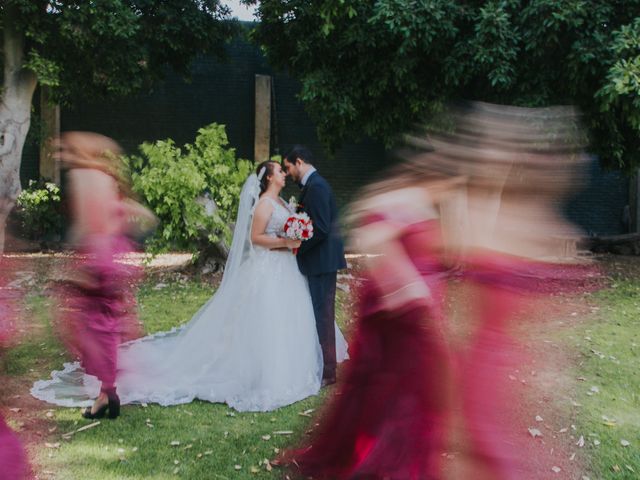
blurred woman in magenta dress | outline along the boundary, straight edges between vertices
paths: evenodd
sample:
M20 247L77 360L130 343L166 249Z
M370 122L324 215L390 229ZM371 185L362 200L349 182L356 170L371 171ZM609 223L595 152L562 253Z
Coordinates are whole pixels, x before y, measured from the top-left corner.
M354 232L354 244L359 251L375 255L368 258L364 284L358 293L357 327L350 348L351 358L336 393L308 447L302 450L287 452L282 460L304 475L315 478L436 479L440 470L448 420L451 373L451 357L445 341L444 304L447 269L438 207L444 201L456 180L433 174L420 163L407 162L389 174L389 179L372 185L355 206L352 215L357 227Z
M60 288L61 307L59 311L59 327L72 352L78 356L87 374L95 376L101 383L100 392L93 405L83 413L84 418L119 417L120 403L116 390L117 347L124 340L136 335L137 328L133 287L139 273L136 267L116 261L116 256L133 250L133 246L127 235L131 229L132 219L152 221L153 217L146 209L130 199L129 187L122 173L121 150L113 140L98 134L86 132L68 132L62 136L60 158L66 168L72 221L70 239L78 254L78 263Z
M563 198L580 184L582 140L574 111L567 108L531 109L475 103L451 110L448 129L438 132L426 131L406 136L407 148L399 152L406 160L384 179L368 188L354 207L356 251L378 255L368 259L364 285L361 290L352 360L336 393L306 448L285 453L281 461L304 476L320 479L363 479L426 480L450 477L495 480L540 478L539 473L526 469L527 433L513 431L512 413L517 397L507 375L524 362L523 352L507 330L517 313L548 288L569 288L587 274L590 268L562 264L562 239L578 232L563 216L560 209ZM462 312L462 341L447 316L445 284L448 279L459 281L468 289L456 309ZM461 447L465 454L465 473L457 476L442 459Z

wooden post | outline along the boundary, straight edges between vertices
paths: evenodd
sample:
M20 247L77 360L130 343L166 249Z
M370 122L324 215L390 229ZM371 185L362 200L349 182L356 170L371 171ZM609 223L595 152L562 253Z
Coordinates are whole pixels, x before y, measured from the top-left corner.
M630 233L640 233L640 169L639 167L631 178L630 183L631 191L629 196L630 220Z
M264 75L255 75L255 129L254 152L254 161L258 163L270 159L271 118L271 89L272 77Z
M39 172L41 177L45 180L60 184L60 175L59 166L53 155L52 140L60 136L60 105L52 103L50 89L44 85L41 89L40 102L41 116L44 129L43 133L43 137L40 142L39 165Z

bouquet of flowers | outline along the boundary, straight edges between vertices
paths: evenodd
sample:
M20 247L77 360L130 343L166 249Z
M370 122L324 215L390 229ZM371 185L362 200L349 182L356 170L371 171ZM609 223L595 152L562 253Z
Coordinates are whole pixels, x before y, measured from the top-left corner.
M310 239L313 235L313 225L309 216L304 212L302 213L297 213L290 216L285 223L284 230L286 238L303 241ZM295 255L297 252L297 248L292 251Z

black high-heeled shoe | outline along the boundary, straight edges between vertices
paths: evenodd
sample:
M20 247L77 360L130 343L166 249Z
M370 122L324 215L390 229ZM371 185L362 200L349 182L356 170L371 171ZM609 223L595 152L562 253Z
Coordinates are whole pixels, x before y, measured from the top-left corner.
M113 394L108 396L108 418L113 419L117 418L120 414L120 400L117 394Z
M82 412L82 417L86 419L99 419L104 417L106 412L109 407L109 404L106 404L101 407L94 413L92 413L92 407L87 407L83 413Z

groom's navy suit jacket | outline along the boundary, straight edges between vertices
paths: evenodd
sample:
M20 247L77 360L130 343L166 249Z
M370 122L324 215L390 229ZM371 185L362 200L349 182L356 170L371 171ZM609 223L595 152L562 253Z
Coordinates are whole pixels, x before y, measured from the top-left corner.
M346 267L343 242L340 233L338 218L338 211L332 190L326 180L315 171L309 177L301 193L299 200L303 210L309 215L313 223L314 233L312 238L302 242L297 255L297 259L300 271L307 276L318 275L335 272Z

